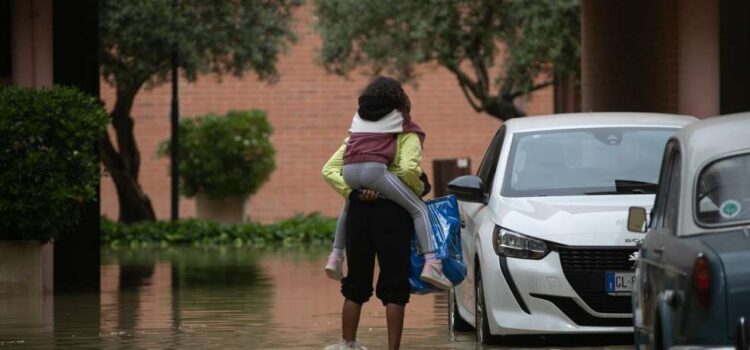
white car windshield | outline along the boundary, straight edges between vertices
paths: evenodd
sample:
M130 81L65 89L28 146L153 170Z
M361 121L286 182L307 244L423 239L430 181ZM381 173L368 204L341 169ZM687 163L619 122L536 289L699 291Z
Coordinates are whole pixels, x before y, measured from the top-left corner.
M726 158L713 162L704 168L699 175L696 202L696 217L700 223L709 224L722 224L750 220L750 176L750 153Z
M655 194L664 147L669 137L676 132L677 128L653 128L619 127L617 128L597 128L575 129L518 133L514 133L502 193L506 197L559 196L582 195L627 194Z

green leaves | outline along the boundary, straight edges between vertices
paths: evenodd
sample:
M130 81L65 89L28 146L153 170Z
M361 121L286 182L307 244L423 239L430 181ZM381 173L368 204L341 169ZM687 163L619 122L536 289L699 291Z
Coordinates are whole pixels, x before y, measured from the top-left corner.
M194 81L200 73L234 74L240 76L248 70L254 70L263 79L275 79L277 75L275 65L277 57L295 37L290 27L293 0L241 0L233 1L211 0L130 0L126 1L102 0L100 22L102 50L102 72L105 79L112 84L138 88L145 82L155 86L164 82L170 71L171 53L175 42L179 49L180 66L188 80Z
M101 67L103 79L116 88L117 99L111 114L116 142L106 135L103 141L102 159L115 181L120 199L120 220L129 221L154 220L155 216L151 203L138 182L140 155L134 134L134 119L130 116L134 100L141 88L147 88L164 83L171 72L171 55L177 47L180 72L190 81L194 81L199 74L211 72L219 76L229 74L240 76L249 71L254 71L260 79L272 81L277 79L276 63L278 57L295 38L291 28L292 9L299 0L161 0L102 0L100 15Z
M275 167L274 156L275 152L270 140L272 129L266 118L265 112L258 110L250 111L231 111L225 116L211 115L183 120L180 125L180 166L181 188L184 195L193 196L202 191L212 198L254 194L268 178ZM160 154L165 155L169 154L169 139L162 144Z
M238 246L253 245L309 243L331 242L335 230L336 220L323 217L316 213L305 216L299 214L293 218L267 225L253 223L233 225L222 224L200 219L191 219L176 221L144 222L132 224L115 223L103 217L101 224L101 242L114 247L123 246L133 247L148 246L201 245L227 245Z
M0 240L46 240L75 229L80 213L81 204L94 198L101 173L94 146L105 130L108 120L106 113L95 99L71 88L55 87L38 90L13 87L0 87L0 141Z
M509 49L507 59L506 76L510 77L512 88L519 91L530 91L534 85L535 79L541 75L551 77L570 77L577 78L580 70L580 22L579 5L577 0L563 0L557 1L535 0L529 1L515 0L510 2L509 9L514 14L513 20L520 30L512 32L507 38Z
M316 0L318 20L317 27L324 41L319 58L329 71L344 75L357 68L366 68L371 75L384 73L397 76L401 80L415 80L415 65L427 62L434 62L446 68L455 75L468 100L477 112L484 111L503 120L524 114L513 105L515 98L545 86L558 77L578 76L579 60L579 6L577 0L433 0L411 1L388 0L376 1L344 0Z

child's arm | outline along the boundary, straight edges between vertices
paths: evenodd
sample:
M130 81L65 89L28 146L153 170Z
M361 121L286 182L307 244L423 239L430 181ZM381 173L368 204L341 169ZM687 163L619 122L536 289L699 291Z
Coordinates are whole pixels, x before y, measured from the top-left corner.
M343 157L346 146L346 140L331 157L324 166L322 170L322 173L325 180L334 190L345 198L348 198L352 190L347 185L343 178L342 172L343 168Z
M399 154L397 167L395 167L394 172L413 192L419 196L424 192L424 185L420 178L422 174L421 164L422 156L422 149L420 140L416 133L408 133L399 138L398 150Z

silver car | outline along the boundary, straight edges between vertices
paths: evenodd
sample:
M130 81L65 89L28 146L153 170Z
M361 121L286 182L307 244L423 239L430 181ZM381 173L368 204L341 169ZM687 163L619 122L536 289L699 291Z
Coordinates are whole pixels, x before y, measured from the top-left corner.
M693 124L683 129L670 139L665 150L656 198L648 228L645 208L631 208L628 223L629 231L648 232L639 251L640 255L633 292L635 336L636 348L652 349L748 349L747 321L750 316L750 113L714 118Z

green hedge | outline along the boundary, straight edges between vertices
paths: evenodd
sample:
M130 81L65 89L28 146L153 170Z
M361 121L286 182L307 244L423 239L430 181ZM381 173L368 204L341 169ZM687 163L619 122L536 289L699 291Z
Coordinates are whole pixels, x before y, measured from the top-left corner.
M15 87L0 87L0 240L36 240L45 241L62 234L75 231L81 212L82 204L94 198L101 173L99 161L93 146L105 130L109 117L97 100L72 88L60 87L45 88L40 90Z
M266 225L254 223L233 225L229 224L223 224L201 219L190 219L175 221L142 222L131 224L117 223L102 217L101 234L101 242L113 247L124 246L134 247L156 245L160 246L181 245L232 245L236 246L253 245L264 245L276 243L287 244L294 244L298 243L313 244L331 242L335 231L336 221L317 214L311 214L306 216L298 215L293 218Z
M180 164L181 192L190 198L201 192L212 198L222 198L230 196L253 195L269 177L275 167L274 156L275 152L269 138L272 132L264 111L252 110L250 111L231 111L226 116L210 115L184 120L180 123ZM159 156L169 155L169 139L160 145Z

